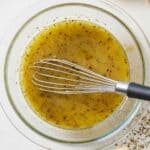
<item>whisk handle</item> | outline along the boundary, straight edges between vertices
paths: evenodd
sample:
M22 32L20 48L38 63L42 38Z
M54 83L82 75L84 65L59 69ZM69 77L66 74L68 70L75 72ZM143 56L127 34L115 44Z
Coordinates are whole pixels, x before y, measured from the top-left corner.
M134 98L142 99L145 100L149 100L150 102L150 87L141 85L136 83L131 82L131 83L128 84L127 92L127 96Z

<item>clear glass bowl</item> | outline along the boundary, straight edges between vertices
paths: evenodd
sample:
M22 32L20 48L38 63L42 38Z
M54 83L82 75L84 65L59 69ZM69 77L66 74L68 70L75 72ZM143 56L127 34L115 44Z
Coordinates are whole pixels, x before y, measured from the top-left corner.
M114 139L118 140L126 134L122 129L130 122L142 106L143 104L139 101L134 99L126 98L124 100L118 109L108 118L101 123L90 128L75 130L62 129L51 125L44 121L36 115L28 105L24 97L19 84L19 70L22 56L28 44L37 33L45 27L60 21L73 19L74 20L83 20L92 22L103 27L112 33L116 37L123 47L128 58L130 70L130 81L147 84L150 84L150 78L148 75L150 71L149 66L150 63L148 57L150 54L150 48L146 38L137 24L124 12L119 8L110 2L100 1L99 2L87 1L82 3L78 1L75 2L71 1L55 1L55 3L48 1L42 2L29 9L22 17L22 18L12 25L10 32L5 39L3 49L4 53L3 58L3 70L4 68L3 76L2 89L4 93L5 101L3 100L1 104L8 117L17 129L34 142L46 148L61 146L70 146L74 145L74 148L85 148L85 149L94 147L103 148L114 143Z

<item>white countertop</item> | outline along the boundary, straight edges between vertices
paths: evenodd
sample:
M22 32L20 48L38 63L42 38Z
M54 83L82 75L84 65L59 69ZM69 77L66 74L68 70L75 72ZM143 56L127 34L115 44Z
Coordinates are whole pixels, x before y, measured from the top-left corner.
M0 149L3 150L44 150L44 149L32 143L20 134L11 124L6 117L0 106ZM133 16L134 18L140 25L146 34L149 39L150 39L150 4L149 6L144 4L144 0L114 0L115 3L117 3L126 10L129 14ZM39 1L41 0L0 0L0 21L1 19L0 28L0 38L2 38L2 34L4 37L4 31L7 25L8 26L9 26L9 22L11 22L15 16L19 15L19 12L24 10L25 12L25 8L26 8ZM146 127L150 129L150 124ZM144 149L142 148L138 149L140 150ZM149 129L148 132L150 131Z

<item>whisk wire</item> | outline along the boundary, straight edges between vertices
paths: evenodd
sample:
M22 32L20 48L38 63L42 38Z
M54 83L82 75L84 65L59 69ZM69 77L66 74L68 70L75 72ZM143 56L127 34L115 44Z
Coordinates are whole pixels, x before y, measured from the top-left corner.
M77 64L72 63L68 61L59 59L45 59L41 61L40 62L40 63L44 63L42 62L49 64L61 67L62 68L67 69L71 71L73 71L79 74L80 73L83 75L90 76L88 77L94 78L94 77L99 80L103 80L102 79L107 81L108 82L113 83L111 82L115 82L115 81L108 78L106 79L105 77L93 72L94 71L91 71ZM58 65L59 62L61 65ZM62 65L66 65L66 67L64 66Z
M114 90L114 85L118 82L111 79L108 79L83 67L73 63L65 60L55 59L44 59L40 61L35 63L31 68L36 70L36 72L33 76L32 80L33 84L37 86L42 91L57 93L62 94L72 94L91 93L99 91L97 90L105 91L106 88L110 91Z

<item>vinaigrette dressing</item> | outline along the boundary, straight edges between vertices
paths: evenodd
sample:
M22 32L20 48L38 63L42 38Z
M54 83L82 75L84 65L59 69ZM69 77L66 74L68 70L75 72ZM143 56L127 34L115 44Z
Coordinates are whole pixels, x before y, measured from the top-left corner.
M74 62L83 66L95 72L107 77L111 78L115 80L128 81L128 73L129 69L126 56L121 46L111 33L110 33L103 28L91 23L82 21L77 21L73 20L69 21L60 22L48 27L42 31L32 40L28 46L22 59L21 69L20 73L21 83L21 87L24 95L28 103L33 110L38 116L46 121L51 124L64 128L76 129L81 128L86 128L94 125L102 121L112 114L122 101L124 96L112 93L98 93L94 94L72 95L62 95L39 91L37 87L31 82L34 71L30 67L33 63L42 59L47 58L52 58L65 59Z

